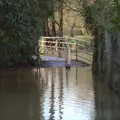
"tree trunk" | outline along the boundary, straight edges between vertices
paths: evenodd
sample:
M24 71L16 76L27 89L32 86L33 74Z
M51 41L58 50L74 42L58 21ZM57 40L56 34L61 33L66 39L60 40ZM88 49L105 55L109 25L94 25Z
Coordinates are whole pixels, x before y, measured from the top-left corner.
M97 34L97 36L100 36L96 38L95 45L94 59L93 64L93 70L98 79L109 85L109 87L110 87L115 91L119 93L120 93L120 33L116 32L110 32L106 31L105 30L104 35Z
M63 0L60 0L59 15L60 16L59 23L59 36L61 36L62 38L63 34Z
M45 36L49 36L50 35L49 30L48 19L46 19L45 22Z

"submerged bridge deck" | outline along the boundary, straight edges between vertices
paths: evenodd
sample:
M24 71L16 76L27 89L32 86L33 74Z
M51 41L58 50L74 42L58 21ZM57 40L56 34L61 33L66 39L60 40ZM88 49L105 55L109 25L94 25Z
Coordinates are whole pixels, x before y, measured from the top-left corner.
M42 61L65 61L65 58L63 58L55 56L41 56Z
M62 67L66 66L66 62L65 58L58 57L48 56L42 56L41 58L44 63L43 67ZM86 62L80 61L78 62L77 60L77 62L73 60L71 60L71 62L70 66L80 67L81 66L88 66L91 64L84 63Z

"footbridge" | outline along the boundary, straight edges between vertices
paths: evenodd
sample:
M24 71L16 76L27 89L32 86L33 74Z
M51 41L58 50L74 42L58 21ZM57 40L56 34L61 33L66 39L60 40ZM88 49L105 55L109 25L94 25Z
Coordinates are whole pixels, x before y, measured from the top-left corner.
M54 62L62 62L66 65L72 65L74 61L75 62L80 62L90 65L92 64L93 52L93 48L92 39L93 41L92 37L87 36L85 37L74 38L72 37L42 37L40 41L39 42L39 48L40 56L42 60L42 61L51 62L49 61Z

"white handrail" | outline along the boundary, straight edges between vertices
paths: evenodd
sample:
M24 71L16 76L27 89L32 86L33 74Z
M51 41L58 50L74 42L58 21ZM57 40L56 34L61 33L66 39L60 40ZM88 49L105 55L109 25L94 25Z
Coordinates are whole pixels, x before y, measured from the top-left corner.
M41 51L43 51L44 54L45 52L46 47L47 49L49 48L54 49L61 51L65 50L64 51L66 63L67 64L69 65L71 60L71 52L74 52L70 50L72 50L72 48L70 48L70 46L71 44L73 48L75 44L76 46L76 43L77 43L77 47L77 48L81 47L81 48L86 46L84 45L88 45L86 43L89 43L90 44L91 39L90 41L86 40L88 41L82 40L85 38L79 38L65 37L61 37L57 36L57 37L52 36L48 37L44 36L42 38L41 36L41 41L38 42L41 44L39 44ZM85 53L86 55L84 56L84 52L83 54L78 55L78 57L81 57L88 60L90 59L91 62L92 59L92 55L87 55L87 53ZM75 41L75 42L71 42L70 43L70 38L71 40L75 40ZM80 41L81 43L78 43L76 41L78 41ZM78 53L81 51L77 51ZM49 44L44 44L47 43ZM84 42L83 44L82 42ZM62 45L64 46L61 46Z

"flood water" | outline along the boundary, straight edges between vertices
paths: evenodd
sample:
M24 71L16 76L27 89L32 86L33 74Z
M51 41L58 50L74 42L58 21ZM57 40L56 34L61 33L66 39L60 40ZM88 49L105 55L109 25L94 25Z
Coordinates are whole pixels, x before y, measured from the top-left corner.
M92 76L91 69L90 67L76 68L72 67L69 71L64 68L44 68L38 69L34 68L20 69L16 69L4 70L0 71L0 120L94 120L95 118L95 96L94 92Z

